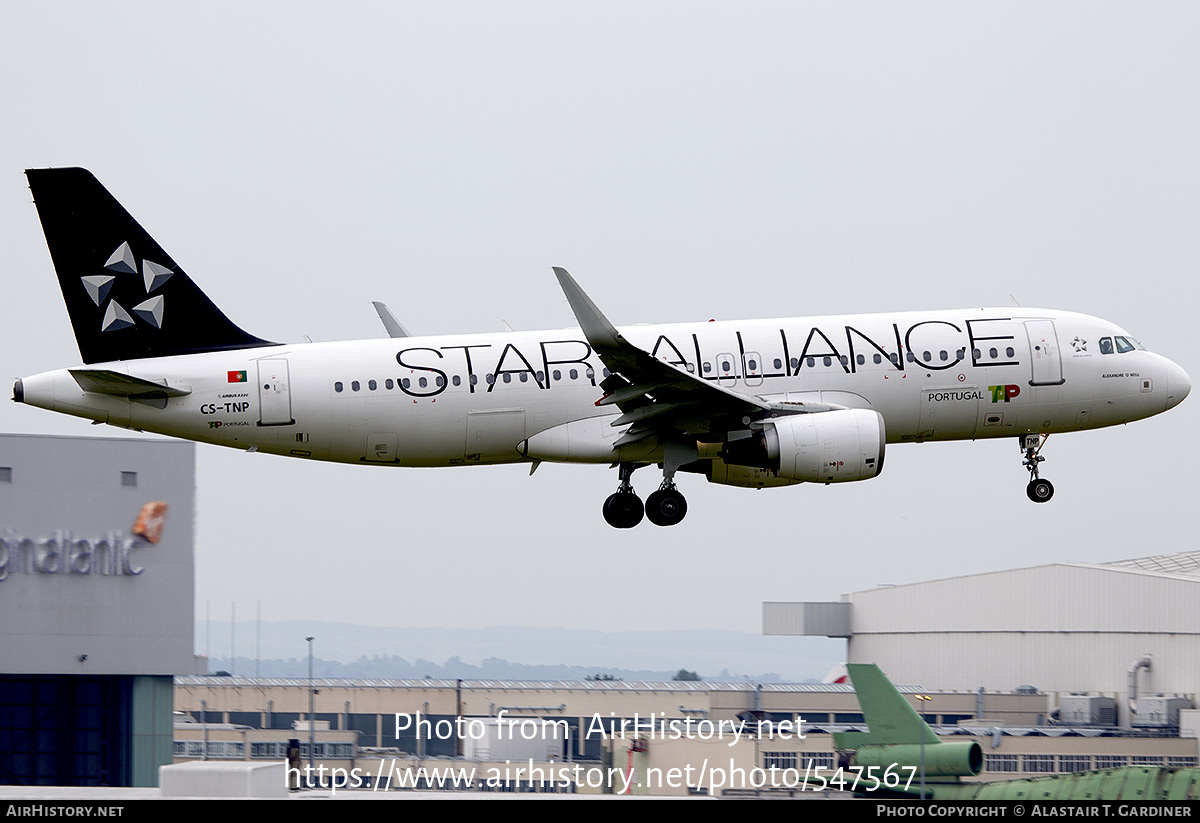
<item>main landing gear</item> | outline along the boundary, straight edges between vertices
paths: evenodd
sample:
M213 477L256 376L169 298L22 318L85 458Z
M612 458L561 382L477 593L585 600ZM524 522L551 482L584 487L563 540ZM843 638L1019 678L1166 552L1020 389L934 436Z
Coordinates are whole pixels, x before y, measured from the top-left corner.
M620 484L616 492L608 497L603 504L603 516L607 523L615 528L627 529L632 528L640 523L645 513L643 503L631 487L630 478L637 465L624 463L619 466Z
M628 529L638 525L644 516L652 523L659 526L670 526L679 523L687 513L687 503L671 478L665 478L658 490L649 495L644 505L633 489L630 480L633 471L637 468L637 464L623 463L619 467L620 484L616 492L606 499L603 506L603 516L607 523L616 528Z
M665 479L658 490L649 495L646 502L646 517L654 524L660 526L670 526L678 523L685 517L687 510L686 500L676 487L673 481Z
M1050 481L1039 478L1039 464L1046 459L1039 454L1049 435L1032 434L1021 436L1020 441L1021 448L1025 455L1023 464L1030 473L1030 481L1027 486L1026 492L1029 499L1034 502L1041 503L1049 501L1054 493L1054 488Z

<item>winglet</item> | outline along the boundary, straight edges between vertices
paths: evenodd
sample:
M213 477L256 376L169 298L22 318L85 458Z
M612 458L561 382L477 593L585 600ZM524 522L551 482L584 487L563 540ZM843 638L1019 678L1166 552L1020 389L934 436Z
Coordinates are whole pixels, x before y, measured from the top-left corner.
M618 331L566 270L560 267L552 267L586 338L593 348L600 352L611 351L615 348L619 348L623 339Z
M391 338L403 338L411 336L410 332L400 323L392 312L384 303L377 301L371 301L378 314L380 319Z

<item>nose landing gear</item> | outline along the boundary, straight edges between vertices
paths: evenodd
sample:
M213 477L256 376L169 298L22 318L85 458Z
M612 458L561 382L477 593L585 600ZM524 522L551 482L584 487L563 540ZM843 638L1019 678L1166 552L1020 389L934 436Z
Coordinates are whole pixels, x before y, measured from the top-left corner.
M1050 435L1032 434L1020 436L1020 445L1025 457L1022 464L1030 472L1030 481L1027 486L1026 492L1029 499L1034 502L1041 503L1049 501L1054 493L1054 488L1050 481L1039 478L1039 464L1045 460L1039 453Z

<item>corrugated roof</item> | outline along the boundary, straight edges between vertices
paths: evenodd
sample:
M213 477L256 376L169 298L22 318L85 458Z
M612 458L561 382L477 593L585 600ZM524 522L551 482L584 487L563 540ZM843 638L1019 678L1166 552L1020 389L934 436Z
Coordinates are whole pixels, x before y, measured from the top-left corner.
M1195 579L1200 579L1200 551L1192 551L1166 555L1159 555L1112 562L1096 565L1133 569Z
M753 691L759 685L743 682L670 681L541 681L480 679L460 681L463 689L612 691L635 692L674 692ZM219 688L289 687L307 688L308 678L296 678L188 675L175 677L175 684L181 686L203 686ZM313 686L325 688L377 689L414 688L454 689L458 682L452 679L371 679L313 678ZM841 693L854 692L850 684L800 683L777 684L762 684L763 692L786 693L808 692L819 693ZM923 693L929 691L919 686L896 686L903 693Z

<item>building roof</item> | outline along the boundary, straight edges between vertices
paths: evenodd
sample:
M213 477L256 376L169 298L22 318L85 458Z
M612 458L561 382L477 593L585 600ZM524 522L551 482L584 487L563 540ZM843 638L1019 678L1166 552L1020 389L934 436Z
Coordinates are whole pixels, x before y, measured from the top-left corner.
M1200 579L1200 551L1192 551L1166 555L1157 555L1148 557L1117 561L1096 565L1129 569L1158 573L1181 578Z

